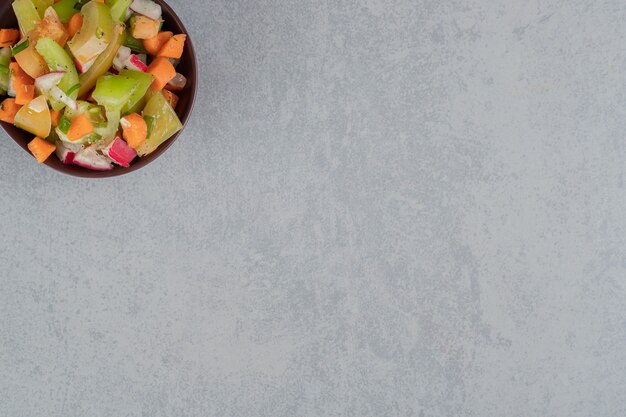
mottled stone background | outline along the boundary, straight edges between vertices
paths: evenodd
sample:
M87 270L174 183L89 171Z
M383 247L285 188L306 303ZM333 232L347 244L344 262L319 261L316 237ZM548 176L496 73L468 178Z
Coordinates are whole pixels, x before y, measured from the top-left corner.
M4 134L0 134L0 271L0 417L105 417L494 416L626 416L626 199L624 186L626 114L626 3L620 0L335 0L170 0L195 39L202 74L198 105L184 135L163 157L141 171L115 180L91 181L69 178L39 166Z

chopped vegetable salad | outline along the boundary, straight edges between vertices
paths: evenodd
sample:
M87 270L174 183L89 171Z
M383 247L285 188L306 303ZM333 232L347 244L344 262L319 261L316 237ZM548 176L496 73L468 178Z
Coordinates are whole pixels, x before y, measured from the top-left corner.
M39 163L45 162L53 153L65 164L74 164L90 170L107 171L116 166L129 167L135 159L149 154L183 128L175 111L180 93L186 87L187 79L176 70L185 49L186 35L161 30L163 22L161 6L150 0L14 0L12 4L20 28L0 28L0 96L8 96L0 103L0 119L34 135L27 147Z

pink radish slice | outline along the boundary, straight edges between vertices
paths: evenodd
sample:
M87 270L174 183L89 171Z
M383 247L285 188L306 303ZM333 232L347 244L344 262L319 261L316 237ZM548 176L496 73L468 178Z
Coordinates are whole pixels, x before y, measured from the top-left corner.
M57 141L56 145L56 149L55 152L60 161L64 164L68 165L73 163L75 152L73 152L69 149L63 145L62 141Z
M162 12L161 6L154 2L150 0L133 0L130 6L130 9L136 12L152 19L157 20L161 18Z
M54 87L58 85L65 75L65 72L52 72L41 76L35 79L35 85L37 89L41 92L48 92Z
M75 60L75 64L77 69L79 73L83 73L84 72L83 69L83 64L82 64L77 60Z
M60 160L66 165L71 165L74 163L75 153L68 150L65 151L65 152L60 155L57 152L57 156L58 154Z
M125 167L129 167L131 162L137 155L136 151L131 147L123 140L119 137L118 136L108 147L104 149L104 153L117 164Z
M61 141L56 141L56 148L55 152L59 159L65 164L72 164L75 156L77 152L81 151L83 149L82 145L75 144L71 144Z
M94 59L85 63L82 63L77 60L75 62L77 68L80 73L82 74L86 72L92 67L95 62L97 58L96 56Z
M127 68L133 70L144 72L147 72L148 68L146 64L140 60L138 56L134 54L132 54L129 58L127 62Z
M74 156L73 163L84 168L97 171L107 171L113 169L113 165L104 157L98 154L93 147L89 147L79 152Z

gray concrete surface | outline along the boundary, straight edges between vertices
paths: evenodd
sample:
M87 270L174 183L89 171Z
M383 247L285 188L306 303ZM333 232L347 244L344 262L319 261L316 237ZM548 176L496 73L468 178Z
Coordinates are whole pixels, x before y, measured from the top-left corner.
M158 161L132 176L96 182L69 178L39 166L3 134L0 138L0 225L2 277L0 295L0 416L119 417L478 416L626 416L626 201L624 185L626 114L626 6L619 0L439 1L430 0L236 1L171 0L196 40L202 75L198 107L183 137Z

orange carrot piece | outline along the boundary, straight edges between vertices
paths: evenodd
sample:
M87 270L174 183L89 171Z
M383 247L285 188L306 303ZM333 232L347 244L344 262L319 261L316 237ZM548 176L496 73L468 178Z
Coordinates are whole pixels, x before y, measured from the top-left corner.
M29 76L26 72L24 72L17 62L13 62L9 64L9 68L13 74L14 82L18 81L17 82L22 85L34 85L34 79Z
M183 53L187 35L180 34L174 36L165 43L162 47L158 53L158 57L159 56L167 58L180 59Z
M50 155L56 150L56 146L53 144L39 137L35 137L32 141L27 144L28 148L33 155L39 163L45 162Z
M15 45L20 36L19 30L13 29L0 29L0 47L6 47Z
M94 130L93 124L91 122L84 114L80 114L80 115L73 119L67 134L68 139L71 141L75 141L84 136L89 134L93 132Z
M147 52L151 55L157 55L161 49L173 36L172 32L165 31L159 33L154 37L147 39L143 40L143 45Z
M143 40L152 38L158 35L160 26L162 22L159 20L154 20L142 15L136 15L134 23L130 29L130 33L134 38Z
M143 118L137 113L133 113L122 118L120 122L123 132L123 137L130 147L136 148L143 144L147 138L147 124Z
M83 17L81 13L75 13L70 19L67 24L67 28L70 38L74 36L81 28L83 24Z
M155 79L154 80L150 88L154 91L159 91L163 89L167 84L171 80L176 76L176 70L172 64L167 58L162 57L158 57L153 61L149 67L147 72L153 75Z
M34 87L34 79L24 72L17 62L8 64L12 74L12 86L16 93L16 104L22 105L28 104L34 97L35 90Z
M177 104L179 100L178 96L172 92L166 89L162 89L162 93L166 100L175 111Z
M0 105L0 120L9 123L13 124L14 122L15 116L22 106L15 103L15 99L11 98L6 98Z
M15 55L15 60L24 72L34 79L49 72L47 63L39 53L37 52L35 47L37 39L36 35L31 32L30 43L28 47Z
M60 122L61 114L60 112L53 109L51 109L50 112L51 116L51 120L52 126L56 128Z
M35 98L35 86L33 85L24 84L16 88L16 96L15 100L17 105L26 105Z

